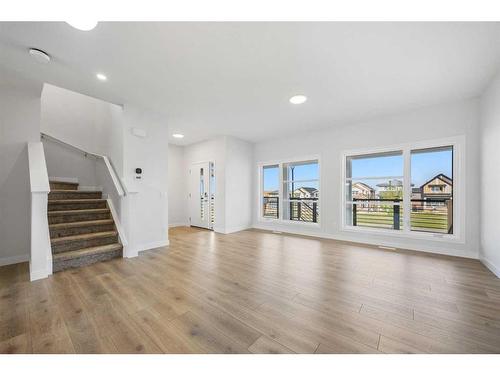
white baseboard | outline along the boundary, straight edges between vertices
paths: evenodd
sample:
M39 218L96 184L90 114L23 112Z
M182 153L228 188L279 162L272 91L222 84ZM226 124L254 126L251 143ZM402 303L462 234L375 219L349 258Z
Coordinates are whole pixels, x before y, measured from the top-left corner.
M178 222L176 223L169 223L169 228L184 226L189 226L189 223L185 222Z
M500 267L498 267L489 260L488 259L481 256L479 257L480 261L498 278L500 278Z
M137 246L137 248L138 252L150 250L155 249L161 247L169 246L169 240L162 240L164 241L159 241L142 244Z
M479 254L467 251L453 250L436 246L429 246L428 244L420 245L407 244L403 246L400 244L395 242L384 240L368 240L361 238L354 238L350 236L335 235L327 233L308 232L303 230L278 228L269 227L265 225L254 224L252 228L270 231L278 231L286 233L321 238L357 243L375 246L391 247L403 250L409 250L428 253L460 257L475 259L479 259Z
M16 256L6 257L0 258L0 266L4 266L14 264L21 263L29 261L29 256L27 255L20 255Z

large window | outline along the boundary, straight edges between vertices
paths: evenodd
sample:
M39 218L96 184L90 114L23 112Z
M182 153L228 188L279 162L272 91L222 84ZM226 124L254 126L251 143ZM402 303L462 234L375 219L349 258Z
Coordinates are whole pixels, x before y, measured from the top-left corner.
M317 159L312 161L296 162L283 164L283 218L289 220L318 223L319 211L319 207L318 203L319 197L319 168Z
M260 171L262 184L261 187L261 212L262 218L269 219L275 219L300 222L315 223L319 223L319 164L317 159L297 162L288 162L266 165L262 166Z
M264 218L279 219L279 192L280 178L279 165L270 165L262 167L262 180L263 184L262 195L262 215Z
M388 230L399 233L432 233L438 235L456 235L458 224L453 222L457 207L454 163L457 157L456 150L458 146L457 142L435 146L438 142L431 144L405 145L398 149L381 152L354 153L345 155L344 194L344 227L373 230Z
M403 156L401 151L380 153L366 155L350 156L346 158L346 172L347 224L355 226L381 228L401 230L403 226L403 218L402 205L404 188L403 183Z

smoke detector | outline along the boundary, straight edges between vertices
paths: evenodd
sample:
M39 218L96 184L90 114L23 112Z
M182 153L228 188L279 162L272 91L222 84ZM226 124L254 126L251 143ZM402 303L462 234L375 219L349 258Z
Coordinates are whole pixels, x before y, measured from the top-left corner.
M30 48L29 50L29 54L38 62L44 64L46 64L50 62L51 58L47 53L39 49L34 48Z

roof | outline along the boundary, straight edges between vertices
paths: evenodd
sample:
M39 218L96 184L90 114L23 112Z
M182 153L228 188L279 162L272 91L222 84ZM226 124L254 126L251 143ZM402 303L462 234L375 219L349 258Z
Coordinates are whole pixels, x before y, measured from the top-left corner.
M420 186L422 187L421 188L433 181L436 178L441 180L447 184L453 186L453 180L447 176L441 173L433 177Z
M352 185L354 186L355 185L359 185L369 190L373 190L374 192L374 188L373 188L370 186L362 182L356 182Z
M316 188L308 187L301 187L296 189L295 190L295 191L300 190L304 190L308 192L309 193L314 193L318 191Z

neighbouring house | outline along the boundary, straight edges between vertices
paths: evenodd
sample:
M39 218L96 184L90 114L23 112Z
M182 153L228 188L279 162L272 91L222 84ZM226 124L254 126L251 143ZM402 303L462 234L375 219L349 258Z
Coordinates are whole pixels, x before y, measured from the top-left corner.
M314 199L318 198L319 191L315 188L309 187L302 187L295 189L293 192L293 197L295 198L310 199Z
M411 199L414 200L421 200L422 198L421 189L419 188L414 188L413 186L412 190Z
M422 199L427 199L431 198L438 199L448 199L452 198L453 188L453 180L447 176L443 174L438 174L426 182L420 187L421 195Z
M279 192L278 190L275 190L271 191L264 191L263 194L264 197L275 197L279 196Z
M375 189L368 185L364 183L360 182L354 182L352 186L352 198L355 199L373 199L375 196Z

